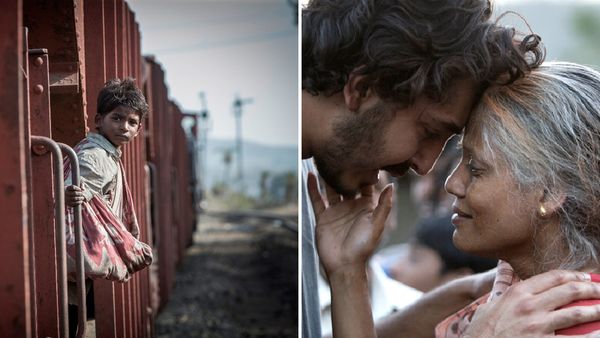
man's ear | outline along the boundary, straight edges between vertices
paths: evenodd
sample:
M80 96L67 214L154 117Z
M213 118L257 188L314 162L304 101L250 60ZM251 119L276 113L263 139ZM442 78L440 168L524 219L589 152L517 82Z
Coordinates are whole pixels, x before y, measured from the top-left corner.
M353 72L349 76L345 86L344 85L343 91L345 103L349 110L356 112L364 101L367 99L370 94L370 88L363 96L360 89L364 86L365 75L358 75Z
M546 219L556 215L558 211L562 208L566 200L566 195L562 192L558 194L552 194L545 189L544 190L542 196L540 199L540 205L538 211L538 215L542 218Z

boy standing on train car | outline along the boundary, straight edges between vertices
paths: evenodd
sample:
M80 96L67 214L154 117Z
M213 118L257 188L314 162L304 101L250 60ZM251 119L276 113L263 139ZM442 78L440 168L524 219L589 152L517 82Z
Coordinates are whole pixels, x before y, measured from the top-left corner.
M90 132L86 138L79 143L80 148L77 152L81 176L81 187L66 184L65 203L69 206L74 206L90 200L94 194L100 196L111 208L118 219L122 219L123 185L119 167L122 146L128 143L137 136L144 118L148 111L148 106L141 90L137 88L133 79L127 78L122 80L114 79L107 82L99 94L97 102L97 113L95 119L96 128L97 132ZM64 183L71 183L69 179Z
M81 180L81 187L72 185L69 174L65 180L65 204L70 207L90 201L94 196L98 196L110 210L116 219L120 220L134 237L139 238L139 228L121 162L122 146L133 140L138 134L143 120L149 109L144 96L140 89L136 87L134 80L130 78L123 79L113 79L106 82L97 99L97 112L95 118L96 132L90 132L75 148L78 157ZM75 283L69 282L69 334L74 337L77 330L77 304L75 293L76 288ZM94 310L92 292L87 292L87 311L92 318ZM85 288L89 290L91 285L87 279Z

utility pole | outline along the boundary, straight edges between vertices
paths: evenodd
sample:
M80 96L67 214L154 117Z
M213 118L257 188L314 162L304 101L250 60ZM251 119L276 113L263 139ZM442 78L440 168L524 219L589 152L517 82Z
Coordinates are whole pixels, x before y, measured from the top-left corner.
M203 92L200 92L201 107L201 111L192 111L183 113L184 116L194 118L194 124L192 127L192 137L194 141L194 149L193 156L194 160L195 176L200 183L194 188L194 194L198 202L199 201L204 198L205 194L207 174L207 134L211 127L210 125L209 114Z
M244 105L252 103L253 99L249 98L241 99L237 93L233 103L233 111L236 121L236 141L237 163L237 179L240 185L240 191L244 191L243 168L242 138L242 113Z
M200 91L199 96L201 105L201 109L199 113L199 116L202 121L200 125L201 149L200 159L201 163L201 184L202 194L205 195L207 187L206 181L208 177L207 171L208 169L208 162L207 158L208 154L208 139L207 135L209 130L211 129L210 122L209 117L210 119L209 113L206 102L205 93Z

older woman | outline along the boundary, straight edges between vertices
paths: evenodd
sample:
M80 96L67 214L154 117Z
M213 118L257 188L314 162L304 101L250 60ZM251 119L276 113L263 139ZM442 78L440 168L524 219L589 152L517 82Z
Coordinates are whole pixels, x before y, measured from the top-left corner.
M492 296L497 298L508 285L548 270L560 268L596 273L600 271L600 73L587 67L569 63L547 63L512 85L492 87L486 91L467 124L462 145L463 159L447 181L445 189L455 197L453 222L456 227L453 240L459 249L476 255L498 258L508 263L502 264ZM477 305L472 305L438 326L438 336L452 337L460 335ZM600 321L560 333L584 333L592 329L600 329Z
M489 311L489 305L479 306L494 298L493 304L502 304L502 292L512 292L511 284L554 269L569 269L590 273L592 280L598 281L600 240L600 73L590 68L570 63L546 63L509 86L493 86L487 89L471 116L464 135L462 161L447 181L447 190L455 196L453 223L456 227L454 241L457 247L467 252L501 260L493 291L442 322L436 329L437 337L453 337L462 335L479 312ZM318 216L317 239L324 239L334 231L340 232L343 223L348 227L367 229L374 234L353 240L355 256L368 256L373 245L364 242L376 241L389 204L390 192L383 192L377 207L368 200L371 192L368 188L363 189L363 198L340 202L338 196L327 197L332 207L318 206L320 199L315 192L313 179L313 204L317 203ZM364 311L340 306L337 325L358 328L372 325L364 316ZM345 276L331 290L338 299L358 297L343 286L351 280L363 280L359 269L336 264L352 273L338 274ZM599 301L584 301L571 304L584 306L557 311L575 311L583 318L593 317L590 313L600 311ZM562 334L583 334L600 329L600 322L593 322L556 332ZM573 325L559 324L553 314L542 320L553 322L551 331ZM354 258L344 254L337 261L357 262ZM335 250L322 242L319 246L319 252ZM326 268L334 265L326 259L336 256L327 253L323 263ZM543 306L555 309L563 304L557 303ZM577 294L578 290L565 289L560 292ZM530 303L532 309L542 304Z

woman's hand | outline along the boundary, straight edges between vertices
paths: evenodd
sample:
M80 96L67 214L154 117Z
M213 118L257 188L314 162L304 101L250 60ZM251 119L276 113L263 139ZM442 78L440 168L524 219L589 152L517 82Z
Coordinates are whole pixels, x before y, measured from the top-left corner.
M553 336L556 330L586 322L600 320L600 305L576 307L560 309L560 307L580 299L597 299L600 295L600 285L591 282L588 274L574 271L563 271L555 270L534 276L511 287L500 297L479 307L475 313L471 323L463 337L490 337L501 338L524 337L542 337ZM594 332L584 337L598 337L599 332Z
M342 197L331 188L326 185L327 203L322 197L318 189L316 175L309 173L307 184L317 223L316 230L316 243L320 259L329 277L333 274L341 273L353 269L365 269L365 264L376 248L384 228L385 221L391 209L393 184L386 186L379 196L378 202L376 204L373 186L368 186L361 189L360 197L352 199Z

